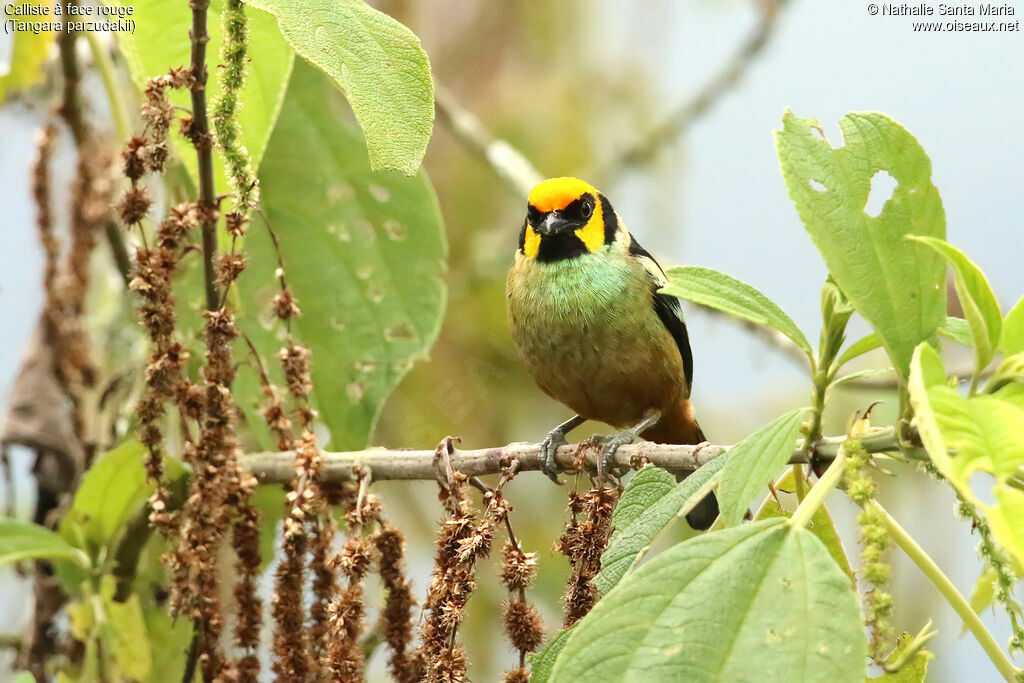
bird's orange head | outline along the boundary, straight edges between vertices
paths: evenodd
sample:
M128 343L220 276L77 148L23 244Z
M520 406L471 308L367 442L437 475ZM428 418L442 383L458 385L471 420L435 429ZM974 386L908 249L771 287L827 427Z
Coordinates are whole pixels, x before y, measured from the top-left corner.
M614 240L618 225L614 211L606 198L590 184L573 177L560 177L546 180L538 184L529 192L527 215L521 234L519 247L526 258L541 261L555 261L596 252Z

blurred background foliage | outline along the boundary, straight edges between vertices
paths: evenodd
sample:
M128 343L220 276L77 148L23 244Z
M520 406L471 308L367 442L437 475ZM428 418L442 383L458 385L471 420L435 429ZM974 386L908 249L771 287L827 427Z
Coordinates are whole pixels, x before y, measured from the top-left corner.
M1019 191L1022 139L990 132L1015 129L1024 94L1007 86L1024 50L1014 35L916 35L905 21L868 16L859 5L795 0L784 5L765 47L747 65L735 89L716 98L705 115L634 170L607 166L706 83L760 24L768 0L664 0L637 6L624 0L532 0L510 3L456 0L382 0L370 3L414 30L430 57L436 82L497 135L521 150L545 176L572 174L589 179L606 193L637 237L666 267L681 262L712 266L752 283L782 305L810 335L819 327L818 290L826 274L785 193L770 137L785 107L821 119L831 140L840 139L834 122L849 109L885 110L914 132L931 157L948 217L950 238L979 261L1006 305L1021 288L1018 251L1004 248L1019 228L1024 199ZM449 244L447 313L429 359L417 363L384 405L372 443L392 447L430 447L447 434L460 436L466 448L538 439L569 413L538 391L515 358L505 319L504 284L525 206L486 164L438 121L424 162L443 214ZM702 425L714 443L733 443L776 415L809 401L805 369L731 322L686 307L696 362L694 397ZM4 250L0 250L0 308L6 333L0 349L0 393L5 396L39 309L39 258L26 172L32 158L32 132L46 115L44 95L31 93L0 108L0 205L5 206ZM971 592L978 568L969 527L952 523L952 493L928 484L912 467L895 467L897 477L883 481L880 501L907 525L963 592ZM565 520L565 490L531 475L515 479L506 490L517 535L526 549L540 553L540 575L531 597L540 607L550 634L561 624L560 600L567 564L551 547ZM910 630L931 617L939 630L931 681L989 680L991 671L976 642L959 638L960 623L948 608L936 611L933 591L900 554L894 554L895 626ZM493 680L512 660L498 616L504 595L492 563L483 567L463 630L474 680ZM417 595L424 596L439 509L431 482L377 484L389 516L406 534ZM873 400L890 398L873 412L875 424L891 424L898 408L893 391L845 389L835 393L826 413L825 434L842 432L850 415ZM29 614L23 580L6 571L0 580L0 633L18 633ZM854 538L851 508L837 497L833 513L844 538ZM110 120L97 78L85 82L97 120ZM92 309L120 315L114 287ZM17 452L18 487L28 491L27 457ZM1005 620L984 617L1000 642L1009 635ZM946 365L966 361L969 352L950 344ZM66 181L67 153L54 163L57 182ZM863 367L887 364L878 351L863 360ZM370 672L383 680L383 663L378 655ZM604 427L587 424L577 432L584 435ZM861 320L849 335L868 331Z

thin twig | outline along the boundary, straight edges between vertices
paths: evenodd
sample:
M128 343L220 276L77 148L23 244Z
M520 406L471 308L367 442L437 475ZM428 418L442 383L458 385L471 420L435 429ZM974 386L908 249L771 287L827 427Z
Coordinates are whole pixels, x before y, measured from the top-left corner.
M722 96L735 87L774 34L780 12L788 0L765 0L756 4L760 6L761 15L757 25L720 69L700 88L694 96L678 108L637 143L618 154L593 176L612 181L625 171L648 163L657 157L658 153L681 135L696 121L709 111Z
M215 268L217 245L216 226L217 222L217 202L215 192L212 147L213 143L207 116L206 87L208 76L206 61L206 45L209 40L207 28L207 11L211 0L189 0L192 11L191 46L191 67L194 80L191 90L192 113L191 136L196 149L199 180L199 205L202 211L201 232L202 236L205 294L207 310L218 310L220 299L217 289Z
M357 479L355 468L368 468L372 473L373 480L437 480L436 450L403 450L379 448L370 448L359 451L322 453L322 482L352 481ZM728 450L729 446L717 445L674 445L643 442L620 447L614 458L614 466L624 469L648 462L674 473L689 473ZM540 446L534 443L514 443L499 447L465 450L452 447L450 457L452 468L470 477L503 472L509 459L517 460L519 471L540 471ZM266 452L250 454L242 458L241 466L265 483L288 483L292 479L294 454L290 452ZM903 449L904 454L914 457L926 458L922 450L919 456L912 446L900 443L893 428L884 428L863 437L862 442L869 452L883 452ZM846 436L835 436L822 439L815 450L816 456L824 461L833 460ZM571 471L579 458L576 444L558 448L556 459L562 470ZM806 464L807 458L802 442L798 442L790 462ZM584 455L584 464L592 470L596 467L597 449L589 449Z
M532 187L541 181L544 177L524 155L507 142L496 138L488 131L474 114L460 106L446 89L438 87L436 93L436 109L440 121L448 127L459 141L467 148L482 157L505 183L511 191L521 198L525 199Z

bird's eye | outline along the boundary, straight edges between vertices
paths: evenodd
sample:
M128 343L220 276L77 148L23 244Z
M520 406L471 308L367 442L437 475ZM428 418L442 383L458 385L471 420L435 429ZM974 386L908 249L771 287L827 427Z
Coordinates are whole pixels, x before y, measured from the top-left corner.
M533 206L529 204L528 209L528 215L527 217L530 224L536 225L541 221L542 217L541 212Z
M592 204L589 200L585 200L582 204L580 211L583 219L586 220L592 216L594 208Z

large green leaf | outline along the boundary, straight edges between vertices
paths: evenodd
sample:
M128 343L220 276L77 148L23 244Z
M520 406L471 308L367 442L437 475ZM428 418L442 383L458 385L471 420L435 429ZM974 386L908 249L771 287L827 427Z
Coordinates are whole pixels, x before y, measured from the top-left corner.
M251 5L275 15L282 33L297 53L323 71L345 94L364 132L372 169L377 170L396 170L408 175L415 174L425 153L432 132L434 111L434 95L429 60L418 39L409 29L389 16L369 6L362 0L248 0Z
M282 37L273 17L258 11L247 11L248 25L248 55L247 76L240 95L241 107L237 117L241 130L240 140L249 153L254 168L258 168L271 135L286 89L295 54ZM187 3L176 0L123 0L121 4L134 7L135 33L121 32L117 35L135 81L141 86L148 78L165 73L172 67L190 64L190 42L188 38L192 22L192 14ZM211 0L208 15L208 32L211 38L207 45L208 82L207 87L208 105L220 91L221 70L218 66L222 34L220 16L224 0ZM197 181L197 159L192 145L177 133L176 126L172 126L172 138L193 181ZM216 181L218 193L227 191L223 157L215 149ZM191 110L190 92L185 91L171 93L171 100L176 104Z
M424 357L440 328L446 293L442 279L447 248L437 200L424 172L410 179L395 172L371 172L359 130L343 121L347 107L340 93L323 74L303 62L297 63L283 110L261 170L263 204L280 241L288 280L304 314L293 322L298 338L311 349L315 405L331 433L331 446L337 449L365 447L383 401L416 359ZM240 279L240 325L253 338L265 359L273 359L281 345L280 326L268 321L269 305L279 288L273 274L278 264L267 232L257 224L250 232L246 245L250 265ZM261 399L253 370L245 367L239 372L237 397L255 426L263 421L254 411Z
M718 481L719 472L728 459L725 454L705 464L680 483L670 489L666 489L664 478L648 469L639 483L630 482L632 489L626 502L627 510L614 519L615 528L601 560L602 569L593 582L603 595L614 587L637 561L654 539L672 520L686 515L697 505Z
M1007 314L1002 324L1002 330L998 348L1006 356L1024 352L1024 297L1022 297Z
M576 625L556 662L550 681L791 681L822 680L863 683L866 667L866 646L858 598L849 581L811 531L794 528L780 520L767 520L700 536L673 547L627 577Z
M694 266L678 266L667 269L668 284L660 291L666 294L695 302L779 331L799 346L810 359L813 355L810 345L797 325L783 310L752 286L723 273L709 268Z
M783 118L783 129L775 134L777 151L788 191L807 230L825 260L834 281L883 340L897 370L905 380L915 345L931 337L945 318L944 262L937 253L903 239L907 233L945 238L945 217L939 193L931 181L931 162L915 138L898 123L879 113L850 113L840 121L845 144L835 149L821 136L817 120L800 118L787 111ZM877 217L865 213L874 175L884 170L899 183Z
M15 30L12 37L13 43L9 54L10 64L0 66L0 102L4 101L9 94L41 82L44 77L43 65L47 57L48 52L58 33L51 31L36 32ZM19 2L14 6L27 5L35 7L47 6L50 10L50 15L42 17L34 16L12 17L5 14L5 20L13 19L35 21L41 19L48 21L52 19L53 8L51 4L35 0L30 0L24 3Z
M999 304L983 272L961 251L944 240L912 235L909 238L927 245L940 254L954 270L954 285L971 333L972 345L975 351L975 373L980 374L992 359L1000 340L1002 315Z
M86 554L66 541L58 534L42 526L26 521L8 518L0 518L0 565L32 559L68 559L87 569L90 560Z
M572 632L572 627L558 632L546 645L542 651L536 654L529 654L528 659L531 670L530 683L547 683L559 655Z
M755 431L729 450L729 458L721 473L721 478L717 491L721 517L726 526L734 526L741 523L752 501L761 492L776 478L793 453L807 409L801 408L783 415Z
M1024 560L1024 493L1012 485L1011 480L1017 478L1024 464L1024 407L1020 383L1013 383L994 393L964 398L946 383L941 361L932 347L923 343L914 354L908 386L917 428L930 458L961 494L981 509L988 519L997 539L1020 560ZM978 496L971 482L972 474L980 471L992 476L990 489L996 503L990 506Z
M856 579L845 550L842 544L842 540L826 505L822 504L815 511L807 527L823 544L838 566L849 578L851 585L855 585ZM769 495L754 519L759 520L777 518L790 518L790 513L781 506L775 497ZM792 468L775 484L778 491L794 492L795 486Z

